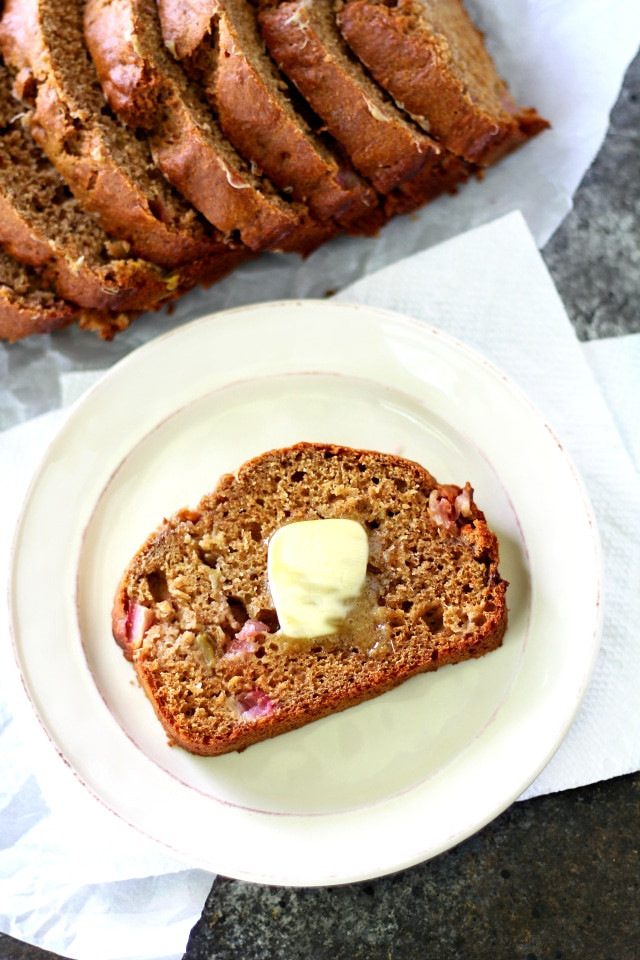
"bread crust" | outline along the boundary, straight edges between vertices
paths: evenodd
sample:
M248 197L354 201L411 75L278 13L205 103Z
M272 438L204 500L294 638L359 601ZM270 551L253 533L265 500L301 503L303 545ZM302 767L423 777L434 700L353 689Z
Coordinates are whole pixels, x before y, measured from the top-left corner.
M310 5L300 0L289 0L275 5L268 4L259 9L258 20L263 37L274 60L324 122L332 135L344 148L357 170L370 180L380 193L387 194L418 173L441 150L431 139L409 123L393 106L378 101L378 95L359 64L349 61L337 46L328 47L319 25L325 23L318 11L328 5L324 2Z
M460 0L433 0L427 5L410 0L389 4L381 0L339 0L337 21L346 40L355 54L366 66L380 85L426 130L448 149L470 162L484 166L491 165L549 125L534 109L519 107L498 74L479 33L473 25ZM473 52L474 74L482 74L485 86L491 87L492 105L481 104L475 76L464 77L449 44L455 36ZM445 27L438 29L438 19L444 16L452 19L450 35Z
M286 91L284 81L266 52L256 24L254 9L247 0L160 0L158 6L165 42L200 81L208 101L217 115L223 132L240 153L263 171L278 188L296 201L307 205L314 216L321 221L335 219L342 227L349 227L378 205L378 197L373 188L359 177L345 158L341 158L332 147L319 139L301 115L297 113Z
M155 161L169 181L213 224L227 237L237 237L253 251L272 249L301 252L306 255L336 232L312 221L305 208L286 203L269 183L256 177L221 132L214 116L204 105L196 90L167 52L163 43L155 5L147 0L88 0L85 9L85 32L86 40L106 97L112 108L129 126L147 131Z
M51 303L36 304L24 298L17 297L0 282L0 339L14 342L31 335L49 333L68 325L78 318L78 308L55 298Z
M170 268L224 253L222 241L172 189L147 176L153 163L147 145L137 140L104 112L105 103L96 81L91 83L92 65L83 43L81 2L72 0L67 16L71 19L76 6L77 27L67 24L64 44L56 37L54 9L50 10L48 0L7 0L0 26L0 42L6 60L19 75L17 85L19 95L32 104L31 117L32 134L86 210L96 215L106 232L129 242L134 255ZM81 85L73 80L77 70L86 75ZM135 166L127 166L123 159L125 152ZM72 67L64 66L72 59Z
M112 629L171 741L193 753L210 756L239 749L375 697L417 674L486 654L501 644L507 624L506 585L498 573L499 544L473 500L470 486L440 485L422 466L395 456L325 444L302 443L284 450L270 451L243 464L236 474L224 476L194 510L180 510L148 538L123 575L113 604ZM369 562L360 632L344 625L337 637L280 646L266 579L267 539L282 523L338 515L359 521L369 533ZM253 647L244 643L247 624L265 628Z
M14 341L36 333L47 333L67 325L77 318L78 308L57 298L54 293L46 289L39 277L0 250L0 338Z

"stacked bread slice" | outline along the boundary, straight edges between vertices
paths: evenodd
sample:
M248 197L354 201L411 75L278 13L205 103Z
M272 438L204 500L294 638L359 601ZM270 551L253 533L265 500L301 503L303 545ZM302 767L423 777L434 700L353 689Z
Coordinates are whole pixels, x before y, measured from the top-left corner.
M496 72L480 37L457 0L385 3L362 0L261 0L4 0L0 30L0 337L15 339L76 321L110 337L140 311L157 309L199 283L206 286L227 275L237 264L266 250L305 256L340 232L372 236L394 214L414 210L444 191L453 192L483 165L492 163L548 125L534 110L519 108Z

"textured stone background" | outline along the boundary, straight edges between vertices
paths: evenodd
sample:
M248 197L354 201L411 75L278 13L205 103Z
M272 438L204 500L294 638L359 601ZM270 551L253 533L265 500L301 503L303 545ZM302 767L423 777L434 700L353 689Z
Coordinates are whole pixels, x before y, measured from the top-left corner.
M603 147L576 194L574 208L542 252L580 339L602 338L628 332L640 332L640 57L636 57L628 71L621 95L612 113L610 128Z
M312 890L274 889L217 879L187 946L185 960L518 960L636 960L640 957L640 773L584 788L516 804L474 837L428 863L377 881L336 888ZM543 252L580 339L589 339L640 331L640 56L630 68L604 147L576 194L575 207ZM0 960L46 960L57 956L0 935Z

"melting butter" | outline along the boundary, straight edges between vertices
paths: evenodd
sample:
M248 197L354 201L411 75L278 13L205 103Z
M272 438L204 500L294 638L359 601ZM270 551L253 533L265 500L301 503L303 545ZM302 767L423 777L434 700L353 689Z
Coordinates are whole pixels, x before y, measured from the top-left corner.
M368 541L366 532L357 521L342 519L327 519L295 522L281 528L270 538L268 554L268 571L269 585L282 633L291 638L313 638L334 634L344 621L352 605L364 587L368 557Z

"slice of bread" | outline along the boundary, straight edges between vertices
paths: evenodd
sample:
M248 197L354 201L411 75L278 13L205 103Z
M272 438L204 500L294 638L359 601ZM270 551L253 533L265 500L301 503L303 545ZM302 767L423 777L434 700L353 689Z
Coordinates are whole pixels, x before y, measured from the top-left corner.
M440 149L389 101L365 72L361 64L350 56L335 23L332 0L288 0L277 2L265 1L259 10L258 21L266 44L276 63L295 85L335 139L342 145L356 168L383 194L388 193L416 174L439 153Z
M32 134L85 210L93 214L108 234L127 241L134 255L169 268L206 259L226 252L220 238L205 220L156 172L147 141L137 138L110 114L85 45L83 34L83 0L7 0L0 28L0 38L6 61L18 75L16 87L27 103Z
M498 542L474 501L471 486L440 485L422 466L392 455L331 445L302 443L289 448L271 451L245 463L234 475L225 475L195 509L180 510L152 534L130 563L116 592L112 624L114 636L133 666L171 742L201 756L236 751L379 695L414 675L484 654L500 646L507 623L506 586L498 571ZM368 562L364 588L336 634L295 641L282 635L267 576L268 545L273 533L292 522L335 518L355 520L368 535Z
M448 149L471 162L488 166L550 125L533 109L519 106L498 74L480 33L475 27L460 0L339 0L337 18L343 34L353 51L377 81L414 120Z
M153 307L175 295L180 285L176 278L150 263L130 257L126 242L111 239L70 193L21 123L21 108L12 96L10 78L4 65L0 62L0 134L0 246L14 258L38 271L59 296L89 309L135 311Z
M378 205L378 197L373 188L359 177L345 158L339 155L335 147L316 135L292 101L291 92L266 51L257 27L255 10L248 0L159 0L158 8L166 45L199 81L225 135L241 154L269 177L278 189L297 201L307 205L315 217L322 221L334 219L342 226L349 227Z
M135 317L136 313L84 309L73 303L60 299L39 274L16 260L0 248L0 339L12 342L36 334L50 333L75 322L81 329L94 330L102 339L109 340L118 332L126 328Z
M306 207L286 201L266 178L259 177L226 138L198 88L170 55L164 44L155 0L88 0L85 7L85 38L108 102L121 119L131 127L147 132L156 164L171 183L228 239L238 239L252 250L275 250L297 252L306 255L337 232L337 228L313 221Z
M473 173L470 166L445 150L411 120L375 82L349 49L338 28L332 0L260 0L259 23L266 44L275 61L322 120L333 137L340 143L355 167L385 198L384 209L387 217L415 210L442 192L453 192Z
M79 313L78 307L61 300L50 290L46 289L41 280L35 273L16 261L0 249L0 339L17 340L35 333L47 333L73 322Z

